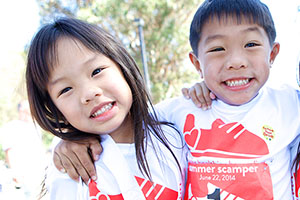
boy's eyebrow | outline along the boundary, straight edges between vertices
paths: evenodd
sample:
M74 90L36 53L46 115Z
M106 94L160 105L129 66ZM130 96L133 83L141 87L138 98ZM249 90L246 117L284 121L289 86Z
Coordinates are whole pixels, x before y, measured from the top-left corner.
M227 36L220 34L217 34L209 36L205 39L205 41L204 43L206 44L210 42L211 41L218 39L224 38ZM255 26L247 28L241 32L247 33L245 32L256 32L260 34L261 34L261 32L259 28Z
M250 27L244 30L243 32L256 32L261 34L261 32L258 27L254 26L252 27Z
M206 38L204 42L205 44L210 43L208 42L218 39L223 38L226 36L219 34L214 34L216 35L212 35Z

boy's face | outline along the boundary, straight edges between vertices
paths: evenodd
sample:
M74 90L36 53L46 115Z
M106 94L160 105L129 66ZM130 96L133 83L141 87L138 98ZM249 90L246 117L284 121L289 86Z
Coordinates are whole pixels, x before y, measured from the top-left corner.
M197 58L194 54L190 53L190 59L205 82L207 86L218 98L227 103L233 105L240 105L248 102L259 93L258 92L268 79L270 67L279 51L279 44L276 43L271 47L266 33L263 28L255 24L250 24L243 20L238 24L235 17L229 17L225 20L219 20L215 18L203 25L201 38L198 45L198 53Z

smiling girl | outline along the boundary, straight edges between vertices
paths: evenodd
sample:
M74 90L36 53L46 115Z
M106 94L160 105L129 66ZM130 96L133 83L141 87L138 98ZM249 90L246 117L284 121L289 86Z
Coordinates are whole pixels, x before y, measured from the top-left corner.
M46 183L51 199L154 199L181 199L184 194L186 159L186 149L179 133L174 129L170 123L158 121L139 70L132 58L120 43L112 36L99 27L76 19L62 18L50 24L43 26L35 36L29 49L26 76L28 94L32 113L34 118L42 128L63 139L77 141L93 137L101 139L101 145L105 148L100 158L95 164L97 171L98 181L90 180L87 187L82 181L78 183L59 171L52 164L47 171Z

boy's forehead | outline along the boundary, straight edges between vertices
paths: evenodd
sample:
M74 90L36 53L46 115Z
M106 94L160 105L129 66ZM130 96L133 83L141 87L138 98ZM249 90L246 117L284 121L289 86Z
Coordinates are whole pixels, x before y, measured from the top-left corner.
M236 23L237 25L242 24L257 24L254 20L252 16L242 14L240 15L235 14L231 13L224 13L219 15L215 14L214 14L208 17L207 20L204 20L202 28L205 24L210 23L218 23L222 24L231 23Z
M216 25L215 28L215 29L224 27L222 26L225 25L234 25L238 26L243 25L248 25L254 27L261 28L264 32L264 28L253 20L252 18L242 16L238 17L235 15L225 15L225 13L223 17L223 14L221 17L214 15L207 19L202 25L200 35L200 41L204 32L206 32L207 27L212 27L208 25ZM210 31L212 31L211 29Z
M236 18L227 18L224 22L224 20L215 19L208 21L203 25L200 37L198 44L198 49L202 49L207 45L211 44L211 42L223 40L227 40L233 37L235 41L244 41L245 38L250 38L248 37L259 39L260 41L264 41L269 44L269 39L267 34L263 27L256 23L250 22L247 20L237 21ZM198 54L203 51L198 51L197 54Z

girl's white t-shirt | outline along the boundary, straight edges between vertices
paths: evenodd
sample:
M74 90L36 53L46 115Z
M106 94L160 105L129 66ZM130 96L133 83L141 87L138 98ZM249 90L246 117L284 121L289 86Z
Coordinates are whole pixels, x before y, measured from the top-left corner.
M94 199L128 199L132 200L135 199L140 200L144 199L148 200L153 199L168 199L172 200L183 199L186 178L187 164L187 158L188 150L180 134L172 128L167 126L163 126L164 133L174 154L179 162L181 169L178 166L174 158L164 145L153 136L150 137L154 144L148 141L146 156L150 169L153 185L148 179L139 169L137 164L134 144L115 144L111 137L107 135L102 137L101 143L103 150L99 160L95 164L98 178L96 182L90 182L89 187L80 181L79 183L70 179L68 175L60 172L51 164L48 168L47 172L46 185L51 199L69 200Z

